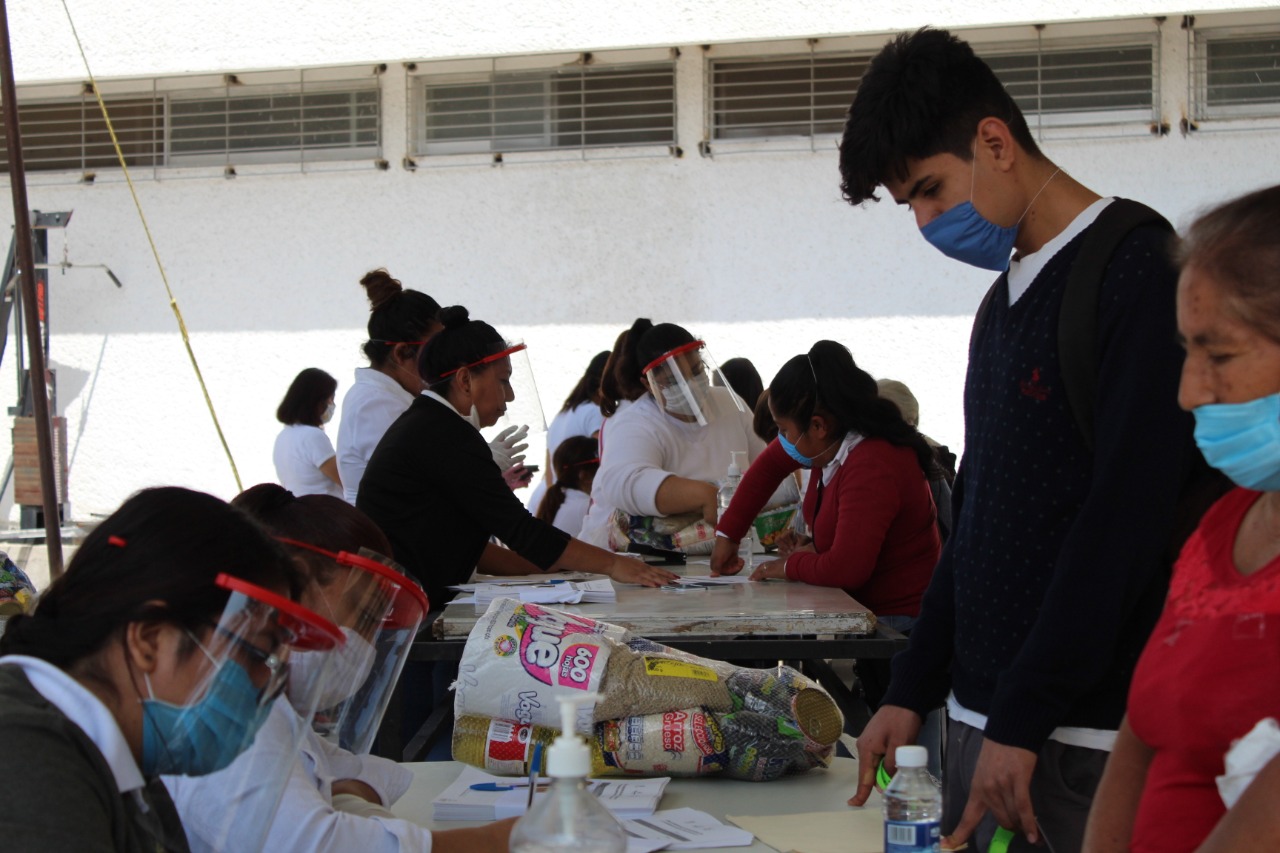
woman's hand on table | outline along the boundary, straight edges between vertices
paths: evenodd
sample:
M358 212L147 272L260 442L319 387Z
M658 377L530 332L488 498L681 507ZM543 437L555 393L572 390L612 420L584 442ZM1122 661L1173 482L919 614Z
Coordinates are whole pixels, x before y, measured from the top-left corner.
M772 579L787 580L785 569L786 558L779 558L764 562L756 567L750 576L750 580L755 581L762 581Z
M738 555L739 543L735 543L723 536L717 536L710 560L710 573L713 577L721 575L735 575L745 566L742 560Z
M632 557L616 556L606 574L613 580L620 583L632 583L650 587L657 587L669 584L679 579L679 575L659 566L652 566Z
M384 805L381 798L375 790L368 784L356 779L343 779L333 781L331 789L333 795L345 794L355 796L377 805Z

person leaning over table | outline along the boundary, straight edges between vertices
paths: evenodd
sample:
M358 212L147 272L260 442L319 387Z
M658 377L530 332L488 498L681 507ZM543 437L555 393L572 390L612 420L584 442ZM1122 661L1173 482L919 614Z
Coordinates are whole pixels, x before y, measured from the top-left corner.
M752 414L728 386L711 384L712 365L702 355L705 344L678 325L668 323L654 324L643 318L636 320L626 336L624 357L618 362L628 383L647 389L644 396L606 422L602 435L601 464L593 485L591 508L579 537L586 541L608 548L616 510L631 516L663 517L694 513L713 525L718 515L718 483L725 475L734 451L743 452L751 462L765 447L753 430ZM779 492L777 504L795 496L794 484L787 483Z
M299 600L338 625L348 640L341 649L293 655L287 691L272 706L269 717L250 748L238 761L255 759L289 766L288 778L262 848L273 853L449 853L505 853L513 820L436 832L394 816L387 807L407 793L414 773L395 761L342 748L337 730L323 735L307 727L297 747L294 730L304 725L310 709L343 709L342 719L357 715L363 732L376 731L395 670L408 652L409 644L395 643L399 613L421 618L426 602L364 567L383 568L375 557L391 550L385 536L365 514L339 499L318 494L297 498L272 483L247 489L232 501L280 539L307 576ZM221 825L233 797L255 795L225 784L224 772L200 777L165 777L195 851L217 851L205 832ZM252 840L237 838L234 829L221 847L233 853L251 848ZM317 699L313 687L321 677L325 682Z
M42 594L34 614L11 617L0 640L0 721L0 779L4 779L4 819L0 845L6 850L52 853L188 851L188 842L175 808L158 777L161 773L208 774L226 767L251 741L284 681L289 637L275 608L233 587L267 598L287 596L299 581L294 566L279 546L248 518L215 497L179 488L157 488L136 493L88 534L63 574ZM224 814L226 820L250 819L237 805Z
M812 469L802 513L813 538L805 542L790 532L779 543L779 557L762 563L752 572L751 580L780 579L841 588L896 630L910 633L942 546L929 481L937 471L931 447L890 401L879 396L875 380L857 366L847 348L834 341L818 341L808 352L789 359L770 383L767 400L779 435L750 466L717 526L717 540L711 559L712 574L735 574L743 568L737 546L773 490L799 468ZM859 672L871 709L877 708L888 683L888 660L859 662Z
M466 307L452 306L439 314L444 327L423 348L418 367L427 388L389 429L371 457L356 504L380 526L392 544L395 558L424 585L433 603L449 600L448 586L467 581L474 568L489 574L520 574L557 569L599 573L619 582L658 586L676 577L671 572L576 541L530 514L502 480L479 430L497 422L513 399L511 356L525 348L508 342L489 324L470 319ZM498 537L508 548L492 543L489 537Z
M874 197L883 185L927 242L959 262L991 270L998 275L971 337L964 393L964 454L956 480L954 529L940 557L906 650L894 657L890 691L858 739L860 779L851 804L860 806L870 796L880 761L892 772L895 747L914 740L924 715L946 702L949 716L943 826L951 842L986 849L1000 827L1015 831L1009 853L1040 849L1041 838L1058 851L1080 847L1090 801L1121 718L1134 662L1160 612L1176 537L1197 466L1190 419L1173 402L1180 358L1174 339L1174 271L1164 254L1168 233L1156 224L1127 230L1108 223L1120 200L1101 197L1062 170L1040 150L1015 100L970 46L949 32L926 28L897 36L870 62L852 102L839 153L843 195L854 206ZM1058 340L1063 294L1083 244L1101 236L1119 241L1096 290L1096 346L1085 348L1094 406L1082 427L1069 400Z
M1280 718L1280 489L1280 186L1272 186L1222 205L1196 220L1179 246L1180 274L1177 290L1177 330L1186 350L1178 396L1179 405L1195 417L1195 439L1207 462L1237 484L1206 513L1175 563L1165 608L1136 666L1124 719L1095 797L1084 846L1089 853L1280 849L1280 820L1275 809L1277 784L1269 782L1269 805L1250 822L1247 815L1227 815L1214 778L1223 771L1223 755L1263 717Z

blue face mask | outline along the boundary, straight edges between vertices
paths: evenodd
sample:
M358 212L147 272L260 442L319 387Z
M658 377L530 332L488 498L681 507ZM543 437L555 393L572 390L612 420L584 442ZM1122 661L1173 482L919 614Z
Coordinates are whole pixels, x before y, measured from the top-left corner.
M1280 394L1275 394L1244 403L1203 405L1194 409L1196 443L1208 464L1224 473L1239 486L1260 491L1280 491Z
M148 676L144 675L151 698L143 700L143 729L142 770L145 775L206 775L225 768L248 747L269 713L271 702L260 703L260 690L254 685L245 669L234 660L225 660L219 667L203 698L191 705L179 706L155 699Z
M965 201L944 212L923 227L920 232L929 243L949 257L980 268L1001 272L1007 269L1018 233L1018 225L1003 227L988 220L979 213L970 201Z
M1061 170L1055 170L1035 194L1015 224L1008 227L999 226L982 216L972 204L974 182L976 175L976 140L972 165L970 199L949 209L921 228L922 236L933 246L949 257L980 268L1001 272L1007 270L1016 241L1020 224L1038 197Z
M795 445L790 441L786 437L780 430L777 437L780 444L789 457L805 468L811 468L813 464L813 459L800 453Z

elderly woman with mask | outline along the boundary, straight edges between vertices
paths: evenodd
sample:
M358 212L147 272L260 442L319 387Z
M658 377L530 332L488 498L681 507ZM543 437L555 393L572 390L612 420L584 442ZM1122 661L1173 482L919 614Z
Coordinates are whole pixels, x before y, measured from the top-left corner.
M1229 813L1214 778L1223 772L1224 755L1263 718L1280 716L1280 558L1280 311L1280 185L1241 197L1205 214L1193 224L1179 246L1180 276L1177 292L1177 321L1186 353L1178 403L1195 417L1195 439L1206 461L1238 486L1212 506L1183 548L1175 566L1165 607L1135 670L1125 717L1096 795L1085 842L1086 852L1276 849L1280 842L1280 824L1273 804L1280 786L1280 767L1274 759Z

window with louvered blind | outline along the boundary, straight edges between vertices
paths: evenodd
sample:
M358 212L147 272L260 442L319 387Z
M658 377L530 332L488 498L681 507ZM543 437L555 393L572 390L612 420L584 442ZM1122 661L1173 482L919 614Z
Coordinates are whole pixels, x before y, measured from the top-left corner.
M89 171L99 168L119 166L119 162L97 100L92 94L86 94L79 98L44 102L19 102L19 123L25 169L32 171L74 170ZM162 164L164 156L164 101L159 96L106 98L109 113L127 164L131 167L148 167ZM0 146L0 161L3 172L8 172L7 150ZM4 139L4 129L0 126L0 140Z
M199 92L173 92L169 97L169 165L238 164L344 159L375 156L380 144L379 90L373 80L364 83L325 88L232 86L222 90Z
M1135 132L1149 133L1151 123L1159 121L1159 77L1158 46L1153 36L1123 42L1070 44L1047 40L1023 46L989 47L975 44L975 50L990 66L1022 110L1033 132L1051 128L1131 125Z
M1197 32L1191 70L1196 116L1199 120L1222 118L1267 117L1280 116L1280 27L1273 26L1269 28L1241 29Z
M811 137L842 132L847 111L871 56L849 53L815 54L811 53L777 57L715 60L710 63L711 138L717 140L784 137Z
M425 155L669 145L675 142L675 75L673 62L636 65L586 65L482 74L424 76L415 82L417 153Z

